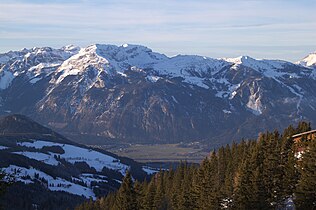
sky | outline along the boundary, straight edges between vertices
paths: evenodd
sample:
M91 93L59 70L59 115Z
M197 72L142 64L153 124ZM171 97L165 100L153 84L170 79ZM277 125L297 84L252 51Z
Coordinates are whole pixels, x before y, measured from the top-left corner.
M236 57L242 55L246 55L257 58L278 59L293 61L299 60L312 52L316 51L316 0L155 0L44 0L0 0L0 53L25 48L48 46L56 48L71 44L83 47L96 43L121 45L125 43L145 45L155 51L171 56L179 54L196 54L215 58L226 57Z

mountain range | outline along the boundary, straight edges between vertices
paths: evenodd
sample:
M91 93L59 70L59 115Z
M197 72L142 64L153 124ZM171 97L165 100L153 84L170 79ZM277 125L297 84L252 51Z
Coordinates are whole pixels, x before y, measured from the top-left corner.
M153 51L145 46L126 44L120 46L100 44L95 44L84 48L71 45L56 49L48 47L25 49L0 54L0 114L17 113L26 115L76 141L96 141L100 143L107 140L140 143L168 143L198 141L208 142L211 146L218 146L242 138L255 138L258 132L274 128L282 129L289 124L304 120L314 123L316 119L316 53L312 53L296 63L278 60L255 59L248 56L215 59L196 55L179 55L171 57Z

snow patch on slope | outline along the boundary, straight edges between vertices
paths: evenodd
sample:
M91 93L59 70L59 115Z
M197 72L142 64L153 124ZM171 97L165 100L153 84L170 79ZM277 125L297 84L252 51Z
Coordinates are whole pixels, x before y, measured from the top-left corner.
M91 149L87 149L67 144L62 144L58 143L36 140L32 142L20 142L19 144L20 146L31 147L38 149L42 149L45 146L59 146L66 152L63 154L58 154L60 157L73 164L76 162L86 162L90 167L94 167L98 171L102 171L103 167L118 171L124 176L126 171L129 167L123 164L117 159L99 152L95 151ZM29 157L34 159L39 158L45 158L43 157L33 156ZM52 159L54 159L53 154L54 153L50 153Z
M53 154L50 154L50 155L38 152L20 151L22 152L14 152L12 153L17 154L25 156L31 159L34 159L45 163L51 165L58 165L59 163L53 156Z
M43 69L46 68L56 67L60 65L62 63L39 63L39 64L28 69L27 75L30 77L33 76L35 77L41 74L42 72L43 74ZM51 71L46 70L45 73L49 73Z
M160 171L158 170L157 169L146 166L144 166L142 167L143 171L144 171L149 175L151 175L158 172Z
M10 165L10 166L6 168L2 168L3 171L8 174L14 175L16 181L20 181L26 184L29 184L34 182L33 180L37 180L36 175L40 178L44 178L48 183L47 184L47 188L52 191L62 191L77 195L86 197L87 198L91 198L96 199L95 194L94 194L92 189L70 182L64 179L58 177L54 178L51 176L43 172L33 168L27 168L21 167L14 165ZM31 179L27 178L28 175Z
M220 79L214 80L213 79L213 84L218 83L216 84L220 84L221 88L221 89L215 86L215 88L217 91L215 95L216 97L223 98L227 98L231 100L232 99L236 96L238 89L241 85L241 83L235 84L231 84L227 79L223 78Z
M146 79L151 82L153 82L153 83L158 81L161 77L157 76L147 76Z
M252 112L253 114L258 115L262 114L262 111L263 107L261 102L261 98L260 89L259 87L257 91L256 91L254 87L250 87L250 94L249 99L246 105Z
M87 186L91 187L91 183L94 182L105 182L107 183L108 181L106 176L93 174L85 173L84 173L80 175L80 179L74 178L74 177L72 178L80 181L84 181L83 182L88 185Z
M5 146L1 146L0 144L0 150L4 150L9 148Z
M228 110L224 109L225 110L221 110L226 114L231 114L232 112Z
M200 56L188 55L179 55L174 57L173 57L158 63L153 66L155 70L163 74L166 74L174 76L198 76L203 77L203 75L213 75L226 66L230 64L226 62L225 61L216 59L208 58Z
M0 89L3 90L9 87L11 83L15 77L12 72L2 70L1 72L0 70Z

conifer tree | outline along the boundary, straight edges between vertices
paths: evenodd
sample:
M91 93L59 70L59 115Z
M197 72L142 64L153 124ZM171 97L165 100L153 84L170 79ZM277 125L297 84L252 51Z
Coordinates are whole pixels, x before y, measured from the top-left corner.
M297 187L295 195L296 195L296 200L297 204L300 209L316 209L316 141L312 141L309 145L308 147L303 154L301 162L299 164L299 170L300 176Z
M264 185L267 192L266 197L267 195L267 201L273 206L280 206L283 201L283 186L282 182L284 177L284 168L281 163L281 142L279 133L276 131L273 133L268 133L266 141L267 141L267 146L264 153L266 153L263 165L264 179Z
M156 192L155 194L154 201L156 208L156 209L160 210L161 209L165 209L167 204L166 203L164 187L164 181L163 176L164 178L162 171L159 171L161 172L157 174Z
M146 188L144 198L143 205L142 209L151 210L155 209L155 196L156 190L155 181L155 177L153 177L149 183L147 189Z
M208 202L208 194L211 190L211 183L208 181L209 177L209 173L208 175L209 169L209 160L206 158L205 158L202 163L197 172L196 177L194 181L194 191L196 202L197 202L196 209L203 209L207 208L205 206Z
M132 210L136 209L136 200L135 193L133 185L133 183L130 172L126 170L126 174L124 178L116 196L116 200L115 205L117 209L124 210Z
M246 160L245 160L240 168L237 173L235 178L234 189L233 203L234 209L247 209L249 203L250 187L251 189L250 182L250 172L248 169L248 164Z
M137 179L134 184L134 189L136 200L137 207L138 209L142 209L143 203L144 201L145 189L147 189L147 185L144 183L147 183L147 181L144 181L142 185L142 183L140 183Z
M303 132L310 131L311 129L311 124L303 121L304 122L299 122L299 123L296 130L297 133L301 133Z
M185 171L183 181L181 185L181 193L179 197L179 203L178 208L179 210L192 209L196 208L195 201L193 197L192 196L193 192L192 187L192 179L194 167L187 167Z
M297 160L298 159L294 156L295 152L295 146L291 137L295 132L293 127L291 125L289 128L284 131L282 138L281 159L281 163L280 163L283 168L284 174L282 183L283 193L283 200L287 199L288 197L292 197L293 194L298 180Z
M210 187L211 191L209 193L209 209L218 209L220 205L220 181L219 166L218 158L215 152L213 152L209 160L210 164L209 172L207 174L208 178L208 182L209 182L211 186Z

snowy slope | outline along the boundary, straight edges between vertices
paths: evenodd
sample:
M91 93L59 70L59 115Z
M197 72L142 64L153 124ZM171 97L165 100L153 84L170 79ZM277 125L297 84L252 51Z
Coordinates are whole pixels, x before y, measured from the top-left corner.
M92 189L66 180L58 177L54 178L51 176L43 172L33 168L27 168L21 167L14 165L10 165L10 166L6 168L2 168L2 169L6 174L10 174L14 175L15 179L26 184L34 183L35 180L39 180L43 179L46 181L42 184L45 184L49 190L54 191L62 191L77 195L83 196L89 199L89 198L96 199L96 197Z
M85 162L91 167L95 168L98 172L102 172L103 167L118 171L124 176L126 171L130 168L123 164L121 164L119 160L112 157L90 149L80 148L80 147L67 144L62 144L44 141L36 140L32 142L26 142L18 143L18 145L25 147L29 147L39 149L41 149L46 146L50 147L54 146L58 146L65 150L63 154L50 153L50 155L46 156L40 153L29 153L23 152L20 154L30 158L40 160L46 163L51 164L58 164L58 161L54 157L54 155L59 155L61 159L65 159L68 162L72 163L79 162Z
M260 73L267 77L274 78L282 77L285 75L298 78L300 73L301 72L288 72L284 70L287 67L293 65L292 63L284 61L278 60L255 59L248 56L239 56L241 57L233 58L228 58L222 59L233 64L232 69L238 70L241 66L247 67L252 69Z
M274 70L283 68L283 65L287 63L288 62L277 60L263 60L255 59L251 57L247 56L240 56L236 58L224 58L223 60L234 64L234 68L236 69L236 66L241 65L246 66L250 68L254 69L261 72L269 70Z
M82 49L76 54L65 61L59 68L57 72L62 72L62 74L56 82L58 83L62 80L69 75L74 75L81 74L89 67L93 67L99 71L103 71L107 74L112 75L118 72L123 72L130 67L135 66L139 68L145 68L159 61L167 59L164 55L152 52L149 48L137 45L123 45L118 47L114 45L105 45L95 44Z
M225 67L229 66L229 63L222 60L214 59L200 56L190 55L177 55L179 56L172 57L156 64L152 67L158 75L166 75L170 77L183 77L185 82L199 86L205 88L210 88L204 84L204 78L210 78Z
M64 160L72 164L79 162L86 162L91 168L95 168L100 174L104 167L118 172L125 176L125 171L129 169L127 165L120 163L120 160L93 150L79 147L73 145L56 143L42 140L31 140L27 141L17 142L17 146L22 147L21 151L12 152L12 154L22 155L30 159L33 159L49 165L56 166L63 164L60 160ZM34 183L34 180L41 180L42 177L46 180L44 183L50 191L64 191L73 194L86 196L84 197L96 199L96 196L93 191L93 186L91 186L91 182L107 183L110 180L105 176L94 174L82 174L72 178L72 180L66 180L60 177L55 177L32 167L29 168L21 167L15 165L11 165L1 169L9 174L13 174L16 179L27 184ZM64 152L63 154L51 152L44 152L40 150L44 148L55 147L57 146L62 148ZM10 149L10 147L0 146L1 150L5 150ZM36 152L26 151L28 148L37 150ZM85 185L81 185L77 183L85 183ZM36 173L38 177L34 177Z
M43 169L35 162L28 167L20 166L10 163L8 166L4 167L0 165L0 170L15 177L15 181L19 181L28 184L39 182L49 190L54 191L62 191L77 195L83 196L89 198L95 199L97 196L93 190L95 188L99 188L110 182L115 183L119 186L121 178L125 175L126 170L130 170L130 166L124 164L118 159L94 150L73 145L57 143L43 140L37 140L17 141L15 146L2 146L1 139L0 140L0 155L7 153L20 156L46 164L52 168L56 168L57 171L62 170L57 168L61 167L67 162L73 166L73 170L77 171L75 164L78 163L84 163L91 168L90 173L82 172L77 172L68 178L61 176L56 176L56 172L50 174L52 170ZM108 172L104 171L104 168L122 174L119 176L107 175ZM153 169L150 170L144 167L141 170L149 175L154 173ZM53 152L53 149L59 147L59 152ZM47 151L50 147L52 151ZM4 158L2 161L6 161Z
M311 53L307 56L301 60L297 62L296 63L305 67L315 67L316 65L316 52L312 53Z
M41 48L35 47L31 49L24 49L20 51L11 52L0 54L0 89L6 89L11 83L15 78L21 75L26 75L29 80L33 84L55 71L56 67L60 65L63 61L67 59L72 55L78 53L80 48L70 45L72 46L66 46L60 49L55 49L48 47L43 47Z

